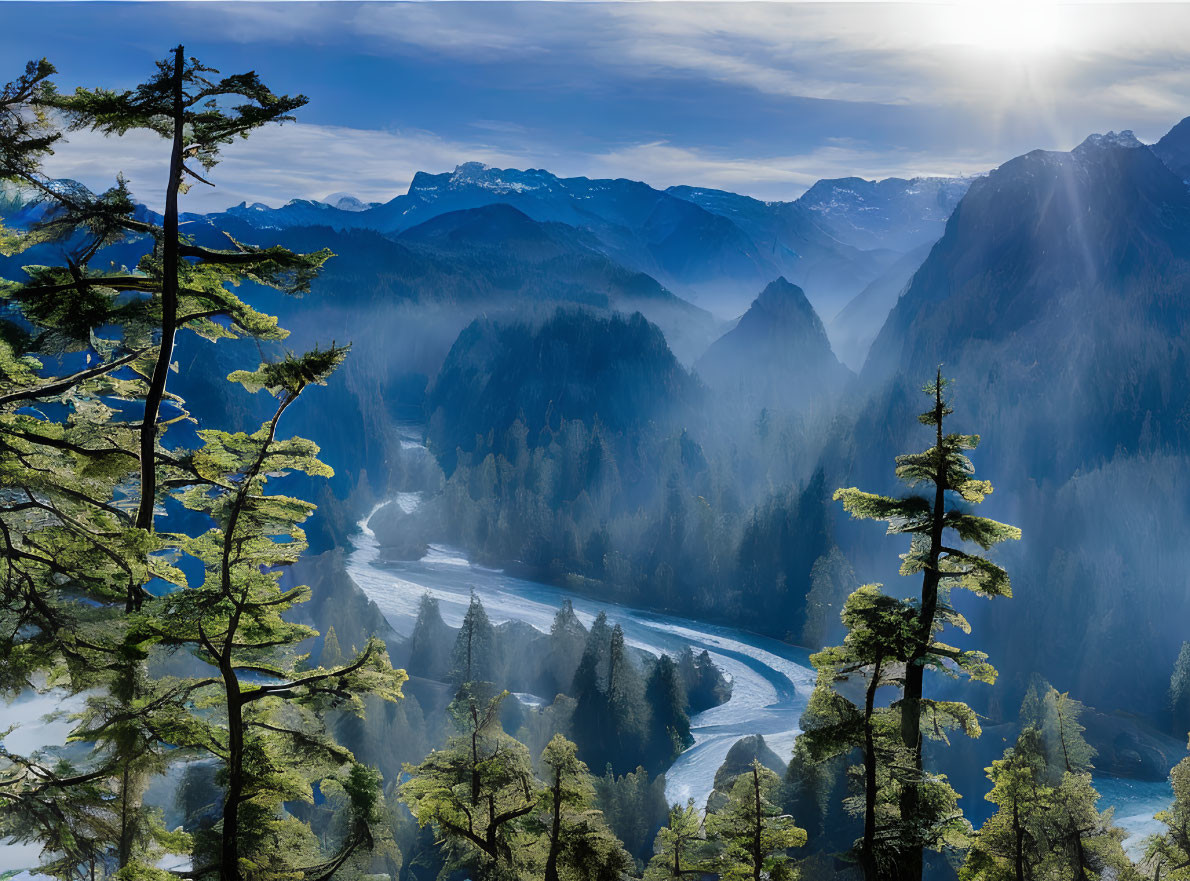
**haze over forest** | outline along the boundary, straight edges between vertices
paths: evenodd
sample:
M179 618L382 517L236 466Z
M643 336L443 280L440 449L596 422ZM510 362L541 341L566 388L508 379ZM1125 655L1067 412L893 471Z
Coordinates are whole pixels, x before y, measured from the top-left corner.
M15 3L0 115L0 878L241 881L619 881L1190 880L1190 484L1190 112L1169 35L1190 27L1186 9L1090 7L1077 27L1065 8L865 6L887 44L856 34L853 6L249 4L58 4L64 53L39 35L49 13ZM118 59L84 46L86 33L112 36Z

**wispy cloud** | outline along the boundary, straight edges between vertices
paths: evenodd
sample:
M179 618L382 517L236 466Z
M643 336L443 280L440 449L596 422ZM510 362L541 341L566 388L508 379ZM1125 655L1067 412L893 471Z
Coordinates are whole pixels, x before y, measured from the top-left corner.
M1140 60L1156 55L1184 65L1190 56L1185 39L1190 13L1185 4L1006 2L998 4L696 2L591 4L447 2L433 3L254 3L182 5L178 15L220 29L230 39L321 42L333 34L350 33L363 51L382 52L386 47L409 46L466 60L487 59L518 63L546 56L565 57L613 75L645 77L662 73L745 86L766 94L858 102L972 102L1000 96L1006 86L1004 74L1028 66L1034 86L1055 90L1079 108L1119 93L1116 81ZM1043 48L1022 39L1029 52L999 51L981 41L979 31L992 27L1010 41L1014 30L1047 30ZM1171 91L1141 92L1133 110L1167 113L1170 100L1190 98L1185 82L1177 81Z
M504 166L543 167L564 175L633 177L660 186L680 183L728 188L765 198L791 198L819 177L971 173L989 168L1029 148L1071 148L1090 132L1131 127L1151 141L1190 110L1190 6L1026 3L1006 1L988 22L972 18L971 9L985 4L815 3L248 3L150 4L154 26L250 59L265 45L290 58L309 53L329 84L316 111L321 125L302 123L266 130L228 148L213 191L198 185L186 199L191 210L208 210L244 200L275 203L345 191L376 201L403 192L416 170L441 171L471 159ZM76 133L49 165L51 172L101 186L122 169L143 201L158 205L165 174L164 143L148 136L111 139ZM1042 9L1047 44L1027 51L1007 51L986 41L989 26L1011 43L1035 6ZM335 113L334 99L347 95L358 109L349 119ZM391 82L383 79L393 58L401 61ZM127 16L111 26L137 31ZM411 104L422 114L406 125Z

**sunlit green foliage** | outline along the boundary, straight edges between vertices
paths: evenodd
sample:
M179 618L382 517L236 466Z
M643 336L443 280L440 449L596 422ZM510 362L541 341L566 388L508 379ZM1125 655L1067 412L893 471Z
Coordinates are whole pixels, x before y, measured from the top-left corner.
M1092 784L1089 762L1094 753L1082 736L1083 729L1078 720L1082 705L1050 687L1043 696L1033 688L1022 709L1024 729L1013 746L986 771L993 787L986 797L999 808L975 835L960 875L962 881L1050 881L1092 881L1096 879L1134 879L1139 877L1122 848L1123 831L1113 826L1111 811L1100 812L1096 805L1099 797Z
M1170 778L1175 799L1169 809L1158 813L1155 817L1166 827L1162 833L1151 836L1147 842L1144 864L1154 878L1162 878L1168 881L1185 881L1190 878L1190 757L1179 762L1171 771Z
M432 752L419 764L405 766L409 778L401 787L399 792L421 827L432 825L449 850L450 865L467 867L483 879L510 878L516 875L528 855L514 847L528 816L537 806L541 791L527 749L500 728L500 704L507 696L507 691L490 698L466 683L450 707L458 733L451 737L444 748Z
M726 806L707 818L708 830L721 848L716 864L720 878L726 881L759 881L763 878L794 878L796 874L790 867L787 851L804 845L807 839L806 831L797 826L793 817L783 813L773 800L781 782L774 772L754 759L750 768L738 776L732 785Z
M154 867L164 852L194 853L194 876L322 879L371 846L380 811L378 780L324 733L320 717L331 707L361 710L363 694L397 698L402 678L377 642L339 666L309 670L295 645L314 633L282 618L308 591L279 588L279 568L296 561L305 546L300 524L314 508L302 500L264 492L268 479L289 471L329 476L312 443L276 435L280 417L307 386L323 383L347 351L333 345L231 375L250 390L266 389L279 399L274 417L255 433L218 431L167 388L178 330L209 338L283 339L277 321L232 292L246 281L291 294L304 294L330 252L305 254L229 241L227 248L207 248L179 233L178 195L218 163L219 148L267 123L282 121L306 99L274 96L253 73L221 78L177 48L148 82L130 91L82 90L59 96L48 82L54 68L42 60L0 92L0 183L33 208L26 228L0 230L0 252L33 254L21 277L0 282L0 518L4 692L47 686L88 695L71 737L90 752L75 766L44 756L0 755L0 832L43 845L46 872L148 878L166 874ZM38 164L60 137L54 120L112 135L147 129L171 140L165 214L160 225L139 212L122 179L98 196L79 184L46 179ZM173 761L205 753L220 760L223 807L216 846L166 831L142 798L147 781ZM348 818L329 857L304 825L282 811L282 802L310 797L314 781L342 800ZM147 661L166 652L192 654L212 667L210 676L184 679L150 677ZM206 531L183 533L160 529L165 501L172 497L210 523ZM133 269L99 260L106 247L135 239L149 250ZM197 450L161 443L169 427L199 424ZM188 584L180 559L202 563L202 582Z
M923 849L955 847L963 822L953 791L943 780L926 772L922 758L922 735L945 740L950 729L978 737L980 728L974 712L962 702L929 700L923 694L925 669L987 683L994 682L995 672L983 652L960 649L940 641L939 633L949 625L969 634L970 625L950 603L950 591L959 587L987 597L1012 595L1007 573L991 560L958 544L973 544L985 551L1002 541L1020 538L1020 529L969 513L968 506L982 502L992 490L990 482L974 477L974 468L966 453L978 446L979 436L943 433L944 418L954 412L944 397L946 383L939 369L935 381L924 388L934 405L919 416L921 424L935 428L935 444L925 451L896 457L896 476L910 487L925 486L931 494L888 497L849 488L837 490L834 496L854 518L887 521L889 534L910 536L910 549L902 556L901 575L922 577L921 594L909 603L882 597L876 588L863 588L851 607L849 643L821 658L824 669L868 670L868 709L862 715L847 709L848 701L824 696L821 700L823 717L842 725L849 716L867 739L867 827L862 854L870 880L876 870L871 853L874 840L872 787L879 776L875 732L874 692L880 685L878 674L886 663L899 671L895 684L901 693L895 709L902 755L888 764L898 800L896 831L888 841L897 877L911 881L921 878ZM947 532L959 540L948 545ZM832 688L829 673L824 687Z
M586 765L578 759L575 744L556 734L542 753L541 765L545 783L538 811L533 815L530 831L538 836L539 848L545 851L544 867L541 871L545 881L572 879L576 881L614 881L635 870L631 857L608 827L600 812L594 808L595 790Z
M1020 881L1036 877L1036 871L1045 859L1048 845L1042 823L1042 813L1049 809L1053 791L1044 783L1045 763L1040 732L1029 726L1022 732L1015 745L1007 750L1002 759L994 761L986 773L993 786L985 798L998 806L998 811L984 824L975 837L961 874L964 881Z
M658 832L654 846L654 854L644 873L644 881L675 881L707 874L714 871L714 861L713 844L707 840L700 814L691 799L685 806L676 805L671 808L667 825Z

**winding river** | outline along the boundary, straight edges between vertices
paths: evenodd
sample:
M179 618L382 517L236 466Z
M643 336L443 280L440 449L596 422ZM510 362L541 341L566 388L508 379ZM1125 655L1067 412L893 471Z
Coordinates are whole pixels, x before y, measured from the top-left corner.
M600 610L606 612L610 621L621 625L629 644L656 654L679 652L684 646L707 650L717 665L731 677L733 688L729 702L698 714L691 721L695 742L666 773L666 794L672 804L692 798L701 806L711 792L713 778L731 746L742 737L758 733L781 758L789 757L814 677L806 650L749 632L593 600L560 588L511 576L501 571L472 565L462 551L434 543L420 560L404 562L382 562L378 541L368 524L382 503L360 522L347 563L348 573L400 633L410 634L423 593L437 598L446 623L458 627L474 590L494 623L517 619L546 632L563 600L570 599L580 619L588 626ZM1095 783L1101 794L1100 807L1115 806L1115 821L1129 833L1126 847L1133 857L1141 853L1144 836L1161 828L1152 815L1170 804L1171 794L1168 782L1151 782L1097 776ZM386 504L396 504L405 515L415 515L422 502L422 493L402 492ZM406 449L420 448L420 439L411 433L401 440Z
M600 611L605 611L611 623L622 625L627 643L655 654L675 654L687 646L708 651L715 663L732 678L732 695L728 702L698 714L692 720L693 744L667 772L667 797L674 803L692 798L701 806L711 792L713 776L733 744L745 734L761 734L778 755L789 755L814 676L805 650L753 634L592 600L559 588L510 576L500 571L471 565L461 552L435 544L423 558L414 562L378 563L378 544L367 524L370 516L362 522L346 567L353 580L377 605L397 632L410 633L423 593L437 598L445 622L459 627L474 590L494 624L516 619L546 632L564 599L570 599L580 620L588 627ZM419 500L417 494L401 493L394 502L412 514Z

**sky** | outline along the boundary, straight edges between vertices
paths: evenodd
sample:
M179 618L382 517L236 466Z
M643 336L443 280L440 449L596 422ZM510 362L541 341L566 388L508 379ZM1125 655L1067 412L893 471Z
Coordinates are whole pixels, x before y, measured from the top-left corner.
M627 177L662 187L679 184L727 189L770 200L793 199L819 178L974 174L1033 149L1070 149L1092 132L1127 129L1151 143L1190 112L1190 5L1018 2L889 3L605 2L248 3L196 2L0 3L0 56L10 68L0 81L16 77L24 60L45 56L59 69L58 86L134 87L175 44L226 74L254 68L274 91L309 96L295 123L265 130L229 148L212 177L216 188L196 187L185 198L185 210L210 211L243 201L279 205L291 199L346 193L381 202L404 192L415 171L443 172L469 160L515 168L542 167L562 176ZM139 199L157 208L166 175L162 140L140 134L117 139L76 131L47 164L46 171L102 188L121 170Z

